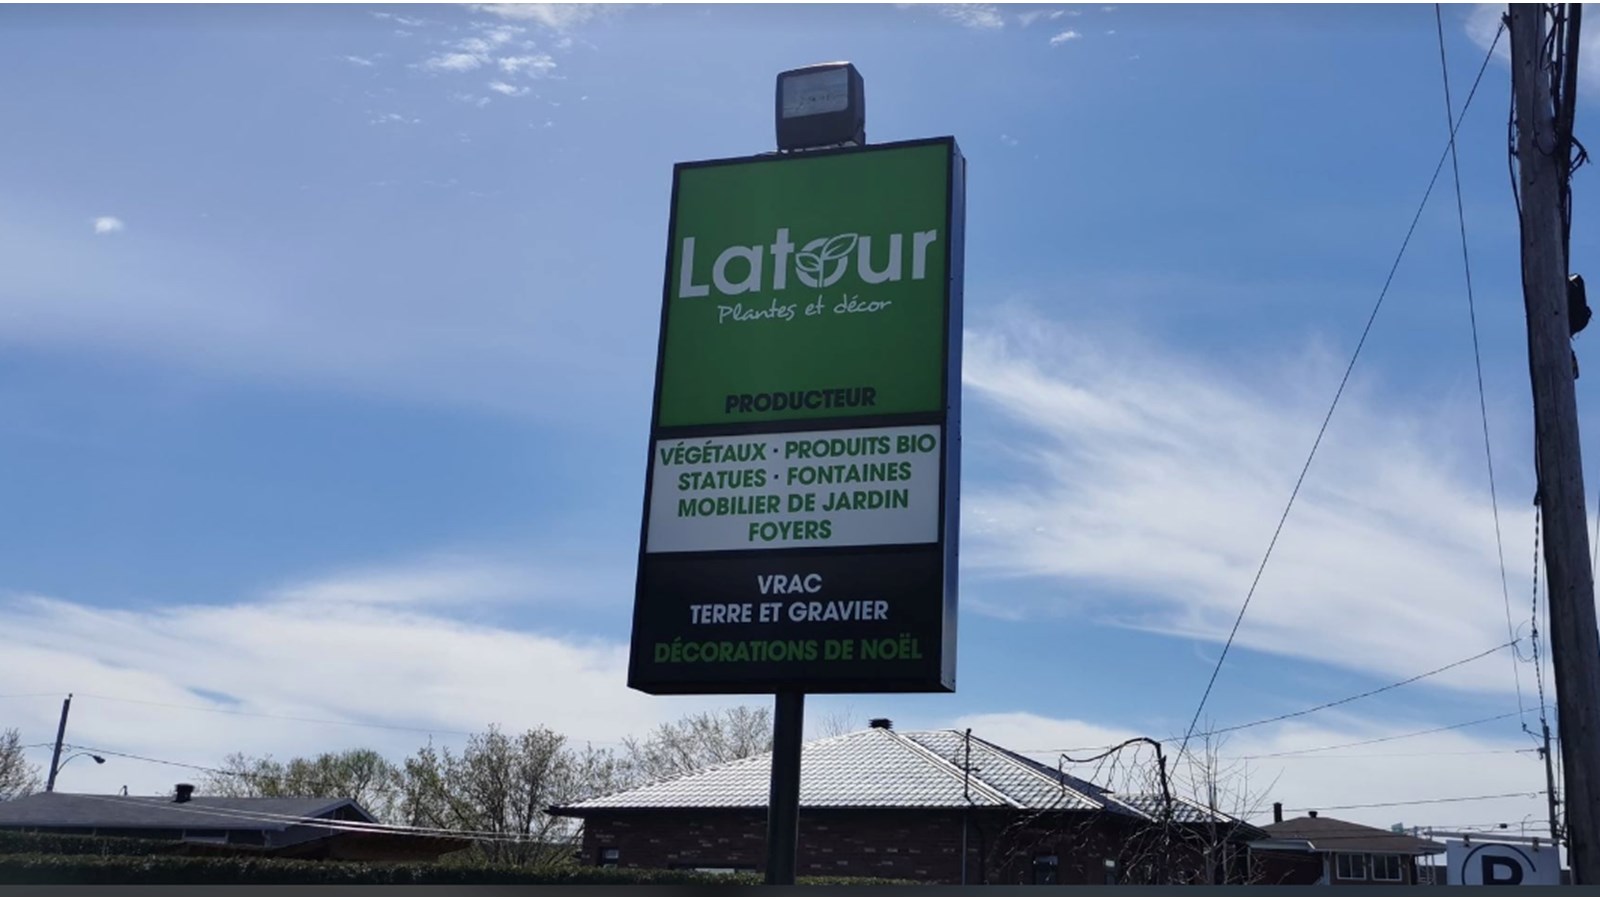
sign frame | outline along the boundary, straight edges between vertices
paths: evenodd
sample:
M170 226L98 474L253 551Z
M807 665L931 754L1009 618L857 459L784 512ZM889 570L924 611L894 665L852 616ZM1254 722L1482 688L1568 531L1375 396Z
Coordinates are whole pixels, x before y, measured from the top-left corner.
M961 338L963 331L966 160L952 136L858 146L680 162L675 165L671 194L643 500L641 509L628 673L628 686L652 694L720 694L950 692L955 690L958 591L961 387ZM775 165L834 156L873 154L924 146L943 146L948 154L943 223L945 228L943 337L940 408L932 411L664 426L660 422L679 224L680 192L683 173L694 169L745 164ZM713 565L722 560L770 559L774 569L811 557L846 558L871 554L887 557L925 555L936 547L939 559L939 628L936 664L913 676L896 677L804 675L738 679L692 677L665 679L652 675L644 658L647 572L651 557L690 558ZM896 427L931 426L940 428L937 542L933 543L647 553L655 470L654 455L659 441L714 437Z

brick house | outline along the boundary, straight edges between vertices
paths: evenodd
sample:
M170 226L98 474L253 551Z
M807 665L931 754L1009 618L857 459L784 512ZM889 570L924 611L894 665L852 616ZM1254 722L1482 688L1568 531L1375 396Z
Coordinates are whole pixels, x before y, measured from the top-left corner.
M877 719L873 728L807 743L803 748L797 874L872 876L951 884L1096 884L1174 880L1193 883L1242 881L1245 870L1244 838L1261 834L1243 822L1176 800L1168 828L1162 797L1121 796L970 734L952 730L899 732ZM583 818L582 859L590 865L756 872L764 869L770 753L707 768L676 778L552 809L553 814ZM1161 868L1151 863L1156 846L1178 847Z
M441 855L468 847L471 839L443 835L399 833L379 828L374 817L351 798L196 796L191 785L179 784L172 796L145 796L39 793L0 803L0 831L129 838L172 843L171 852L202 855L246 855L304 859L399 862L435 862Z
M1251 881L1268 884L1397 886L1427 883L1432 867L1418 865L1418 858L1445 852L1444 845L1406 834L1325 817L1312 810L1306 817L1282 820L1280 804L1274 804L1274 823L1261 827L1266 837L1249 842Z

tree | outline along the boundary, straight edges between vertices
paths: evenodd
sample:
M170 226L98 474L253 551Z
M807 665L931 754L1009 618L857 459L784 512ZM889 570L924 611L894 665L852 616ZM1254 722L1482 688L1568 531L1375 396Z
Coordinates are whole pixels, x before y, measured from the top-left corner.
M675 722L660 725L641 741L630 737L624 743L631 779L637 783L663 780L716 764L768 752L771 748L772 726L771 712L767 709L739 706L722 710L687 715Z
M836 737L859 730L861 726L853 705L848 705L842 710L836 710L823 714L818 722L817 731L820 737L825 738Z
M38 789L40 781L38 768L27 762L20 741L19 733L14 727L0 732L0 801L5 801L28 795Z
M542 726L512 737L493 724L486 733L472 735L459 755L447 747L440 750L430 743L404 762L401 812L406 825L470 832L478 838L474 852L488 862L527 865L538 865L570 860L581 834L577 822L548 814L548 808L614 790L620 785L619 762L612 754L588 748L578 752L567 748L565 738Z
M1277 782L1276 777L1263 788L1251 786L1252 771L1246 760L1226 756L1220 753L1230 739L1218 736L1209 720L1200 734L1199 752L1191 750L1185 754L1186 779L1182 768L1175 775L1193 801L1215 812L1247 823L1260 813ZM1190 846L1202 855L1206 863L1206 883L1239 883L1253 878L1236 837L1236 827L1218 821L1214 816L1209 823L1189 835Z
M311 758L296 757L284 763L267 756L257 758L235 752L224 759L224 771L209 773L202 783L201 793L232 797L313 797L346 798L354 800L381 822L396 822L401 799L402 771L374 750L362 748L335 753L323 753Z

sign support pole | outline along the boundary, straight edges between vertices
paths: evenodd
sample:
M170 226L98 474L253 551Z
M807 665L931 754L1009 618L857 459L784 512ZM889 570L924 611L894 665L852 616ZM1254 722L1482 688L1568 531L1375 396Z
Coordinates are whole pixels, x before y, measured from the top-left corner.
M766 885L791 885L795 884L798 835L799 797L804 706L804 694L800 692L782 692L776 693L767 831L767 860L765 881Z

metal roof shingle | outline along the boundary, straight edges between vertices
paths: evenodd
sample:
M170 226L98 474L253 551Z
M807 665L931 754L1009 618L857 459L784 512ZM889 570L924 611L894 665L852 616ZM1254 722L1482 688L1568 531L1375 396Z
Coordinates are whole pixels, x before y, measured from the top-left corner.
M802 749L800 806L808 808L1014 808L1112 811L1139 815L1111 801L1103 789L977 738L971 738L971 773L968 779L966 734L954 731L900 731L872 728L807 743ZM653 808L764 808L768 801L771 754L762 754L714 766L675 778L561 807L562 811Z

